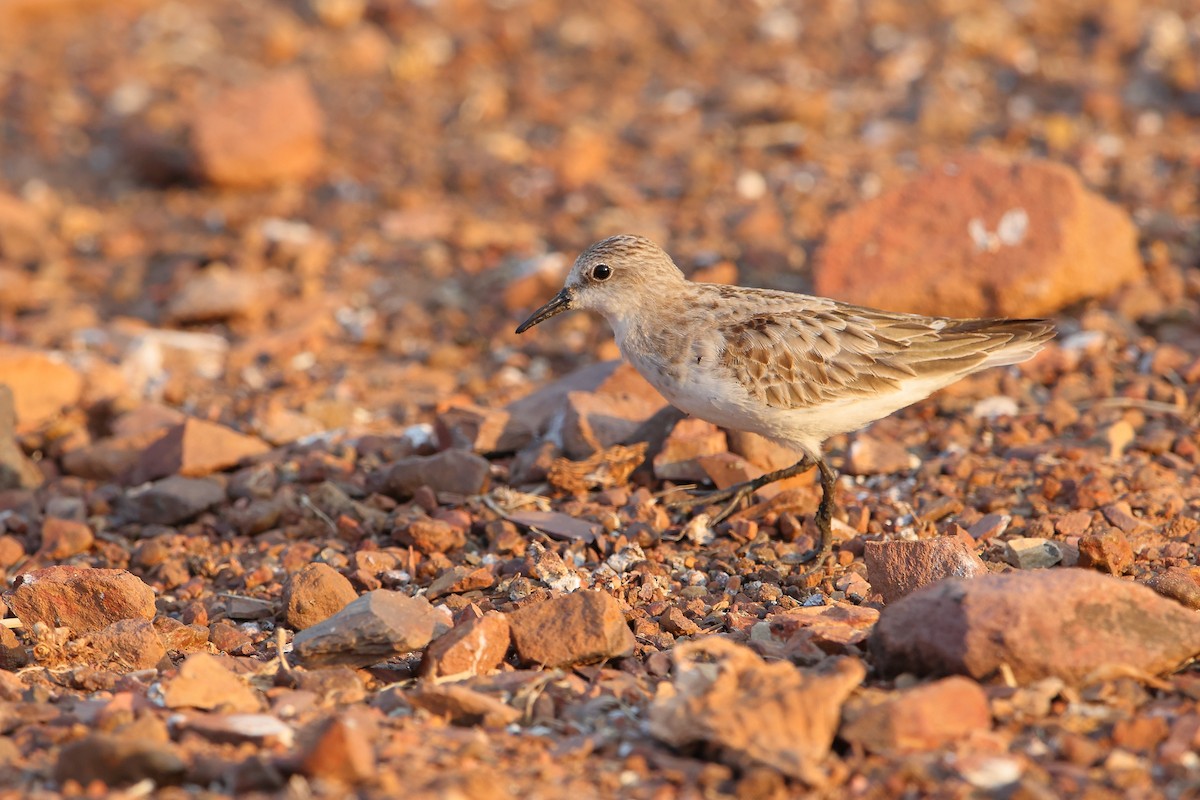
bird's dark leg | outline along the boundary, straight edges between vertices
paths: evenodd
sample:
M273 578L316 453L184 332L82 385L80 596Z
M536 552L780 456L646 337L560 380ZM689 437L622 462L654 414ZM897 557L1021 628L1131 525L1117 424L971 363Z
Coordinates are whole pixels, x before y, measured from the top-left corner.
M813 566L803 574L807 576L815 573L821 569L832 548L832 531L831 527L833 510L835 502L834 495L836 480L836 474L822 459L815 463L820 472L822 495L815 517L815 524L817 528L819 538L818 547L813 558Z
M716 523L728 517L742 500L748 498L759 489L769 484L804 473L815 466L821 467L824 463L806 455L799 461L793 465L729 487L723 490L695 492L680 498L668 500L665 505L674 509L689 510L702 505L711 505L725 503L725 505L712 522Z

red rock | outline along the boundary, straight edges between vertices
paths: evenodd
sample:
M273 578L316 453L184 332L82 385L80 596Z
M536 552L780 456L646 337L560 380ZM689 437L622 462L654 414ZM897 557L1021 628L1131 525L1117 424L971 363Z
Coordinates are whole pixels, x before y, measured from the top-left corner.
M458 565L444 571L426 588L426 596L431 600L451 594L457 594L491 587L495 582L495 577L491 569L487 567L473 567L466 565Z
M496 612L487 612L481 616L466 620L433 641L426 650L422 661L421 672L424 676L438 678L449 676L484 675L496 670L503 661L511 641L510 625L507 617Z
M1128 502L1120 501L1103 507L1101 512L1107 521L1124 533L1133 534L1149 526L1145 521L1134 516Z
M47 517L42 526L41 537L42 543L37 555L40 558L52 560L64 560L78 554L88 551L94 543L94 535L88 524L82 522L54 517Z
M687 417L678 421L665 440L661 449L653 459L655 477L661 480L700 482L709 476L699 462L700 457L717 455L727 451L726 435L714 425L698 418Z
M521 712L499 699L460 685L432 685L428 683L421 683L406 697L413 706L436 716L445 718L454 724L465 726L482 726L492 728L502 728L519 720L522 716Z
M906 672L922 675L964 674L981 681L989 678L1005 663L1018 681L1025 683L1052 676L1077 684L1099 669L1117 666L1155 675L1170 671L1200 652L1200 622L1193 613L1139 585L1082 569L1056 569L982 575L969 580L948 579L917 591L885 607L870 642L882 674Z
M1170 567L1165 571L1155 575L1145 582L1146 586L1163 596L1173 599L1190 609L1200 609L1200 567L1183 568L1179 567Z
M270 451L269 445L254 437L246 436L222 425L190 417L181 424L171 428L161 437L148 446L141 455L128 480L131 484L138 484L176 474L188 477L201 477L233 466L244 459Z
M399 544L413 547L423 553L442 553L463 547L466 541L465 530L440 519L421 517L411 521L407 526L395 532L394 536Z
M732 430L728 430L727 435L730 452L742 456L765 472L775 471L789 467L801 460L801 454L754 433Z
M887 474L907 471L919 465L919 460L898 442L878 439L867 434L859 433L848 448L847 458L842 471L852 475L864 475Z
M279 286L274 273L254 272L234 269L221 262L215 262L192 274L172 295L165 312L166 321L177 324L208 323L232 319L260 320L275 304Z
M43 352L7 345L0 345L0 381L12 390L18 431L30 431L59 416L64 409L75 407L84 388L82 376L62 360Z
M563 667L627 656L633 652L635 641L619 604L611 595L601 591L578 591L520 608L509 615L513 642L522 663L550 667Z
M664 400L649 400L641 396L629 394L614 395L573 391L568 396L561 431L563 452L570 459L581 459L601 450L632 441L648 421L667 405Z
M170 709L191 708L229 712L259 712L264 706L259 694L223 665L221 659L207 653L198 653L189 656L180 666L177 673L164 679L159 685L162 706Z
M992 719L987 695L979 684L965 677L954 676L885 696L881 701L855 713L850 707L846 711L847 720L838 734L848 742L875 753L892 754L929 751L963 740L974 732L990 730Z
M143 619L128 619L115 622L101 630L86 634L73 644L73 658L96 667L121 673L156 668L167 655L167 650L153 623Z
M725 452L712 455L698 456L695 460L707 478L714 484L717 489L724 489L753 479L762 475L764 471L744 458L729 452Z
M17 538L8 534L0 535L0 569L5 570L12 566L26 556L24 545Z
M16 438L16 417L14 397L11 388L0 382L0 490L28 488L32 489L41 485L44 480L43 472L23 451Z
M867 674L861 661L847 658L832 659L823 670L801 670L786 662L765 662L748 648L715 636L677 646L673 652L674 670L672 683L662 685L649 711L650 735L677 749L703 743L722 761L743 771L763 765L810 784L823 784L822 763L828 754L837 731L842 705Z
M148 781L159 786L178 784L186 774L187 764L179 754L177 747L171 743L149 740L136 735L124 735L100 732L93 732L76 741L67 744L60 750L54 772L55 780L60 784L71 779L85 786L95 783L111 787Z
M394 656L422 649L434 638L450 628L450 620L446 613L431 606L425 597L410 597L394 591L376 590L360 596L336 614L320 623L297 633L292 643L296 657L307 666L353 665L364 666L378 663Z
M417 489L427 485L435 491L467 496L483 493L488 482L491 468L489 462L481 456L462 450L447 450L432 456L416 456L400 459L389 468L384 477L384 490L387 494L403 499L410 498Z
M213 621L209 626L209 632L208 641L217 651L231 655L249 656L254 653L253 640L245 631L231 620L227 619Z
M777 656L793 660L820 660L824 654L852 654L860 652L859 646L866 641L879 617L879 612L874 608L852 605L844 602L826 606L805 606L771 614L751 629L751 639L758 645L772 643L780 648Z
M522 427L521 420L502 409L487 408L471 404L457 403L438 413L435 426L440 450L455 448L483 454L515 452L533 440L535 431Z
M0 192L0 261L21 266L37 264L42 258L51 239L42 220L36 210L19 199L9 194Z
M353 785L373 780L377 775L376 758L373 745L368 732L355 715L347 714L330 718L321 724L300 758L298 771L311 778L321 780Z
M250 85L229 89L196 109L191 126L192 142L197 171L202 179L221 186L252 187L305 179L321 168L324 157L322 112L307 79L296 70L273 74Z
M298 572L289 575L284 584L282 596L282 623L293 630L306 629L334 615L356 599L358 595L349 580L327 564L318 562L306 566Z
M1125 574L1133 564L1134 552L1127 538L1117 529L1110 529L1102 533L1086 536L1079 540L1079 555L1078 566L1086 568L1092 568L1115 575Z
M885 603L890 603L924 586L948 577L969 578L988 573L987 567L977 554L959 538L944 536L914 541L888 541L866 542L863 555L867 568L867 579L873 590L881 594Z
M1049 314L1082 298L1104 296L1122 284L1141 277L1144 271L1137 249L1137 231L1126 212L1085 188L1077 174L1067 166L1043 160L1008 162L987 155L966 155L836 217L827 228L826 242L814 270L815 293L863 305L917 313L960 317L993 316L1028 317Z
M96 569L68 566L53 566L20 575L14 588L4 596L11 610L27 628L40 621L51 628L66 627L77 633L100 630L121 619L152 619L155 614L154 591L138 578L125 570L109 569Z

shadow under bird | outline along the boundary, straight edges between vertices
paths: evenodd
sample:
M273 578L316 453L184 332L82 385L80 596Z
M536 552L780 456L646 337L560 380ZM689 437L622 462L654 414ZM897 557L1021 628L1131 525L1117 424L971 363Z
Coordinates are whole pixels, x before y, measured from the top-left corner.
M820 538L817 567L830 550L835 474L822 458L822 443L832 435L853 431L917 401L973 372L1027 361L1055 334L1052 322L1039 319L958 319L888 312L798 293L688 281L666 252L646 238L620 234L591 245L577 258L560 292L515 329L518 334L567 310L582 309L599 312L611 324L620 353L671 403L684 412L723 427L757 433L802 455L795 465L719 491L692 494L669 505L688 508L703 504L728 503L716 519L721 519L760 487L814 468L820 470L822 497L815 519Z

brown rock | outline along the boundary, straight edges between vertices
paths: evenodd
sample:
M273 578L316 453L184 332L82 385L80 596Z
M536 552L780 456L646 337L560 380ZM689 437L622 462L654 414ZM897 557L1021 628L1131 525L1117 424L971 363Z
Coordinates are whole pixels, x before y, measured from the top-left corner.
M945 536L915 541L888 541L866 542L863 555L867 568L867 579L873 589L881 594L885 603L893 602L921 587L948 577L968 578L987 573L988 569L979 556L958 537Z
M14 346L0 345L0 380L12 390L18 431L32 430L60 415L63 410L75 406L80 398L83 387L83 377L62 360L46 353Z
M214 322L232 319L259 319L273 307L277 286L273 273L255 272L236 270L221 262L215 262L190 276L173 294L165 312L165 317L169 322L180 324Z
M450 676L485 675L498 668L507 652L511 641L510 625L507 617L497 612L487 612L481 616L466 620L433 641L426 650L422 661L421 670L422 675L435 678Z
M1128 502L1120 501L1103 507L1101 512L1107 521L1124 533L1133 534L1147 527L1147 523L1143 520L1134 516Z
M196 109L191 126L192 142L197 171L202 179L221 186L244 187L260 186L308 178L320 168L324 157L322 138L323 114L307 80L300 72L288 71L274 74L252 84L228 90Z
M801 460L801 455L795 451L755 433L732 430L728 430L727 435L730 452L741 455L764 472L775 471L789 467Z
M620 361L612 360L587 365L532 393L509 404L504 410L522 427L539 434L544 432L549 422L564 409L568 393L576 391L593 392L617 372L627 365ZM562 286L560 278L553 291Z
M898 442L880 439L861 433L856 436L848 449L846 462L843 469L847 474L858 475L886 474L902 472L919 467L919 460Z
M648 421L666 405L665 401L632 394L606 394L583 392L569 392L567 399L561 434L564 454L571 459L582 459L598 451L620 444L630 444Z
M457 594L491 587L495 582L495 577L491 569L485 566L473 567L466 565L457 565L442 572L426 589L426 596L431 600L450 594Z
M364 666L378 663L394 656L422 649L434 638L450 628L450 620L446 613L431 606L425 597L410 597L394 591L376 590L360 596L336 614L320 623L297 633L293 642L295 656L307 666L353 665Z
M1027 317L1048 314L1082 298L1102 296L1143 274L1135 228L1127 213L1086 188L1070 167L1039 159L1010 163L991 156L968 154L836 217L828 227L826 242L814 270L815 293L859 304L909 312L960 317L987 316Z
M298 771L311 778L352 785L366 782L375 778L377 774L375 751L370 736L355 714L347 714L331 718L320 724L309 745L305 749L300 758Z
M87 551L91 548L94 542L94 535L89 525L75 520L47 517L43 523L41 534L41 545L37 557L52 560L63 560Z
M16 438L16 417L14 396L10 387L0 382L0 490L38 487L43 483L44 477L37 465L25 455Z
M891 695L856 714L850 707L846 711L847 721L838 732L842 739L876 753L892 754L933 750L960 741L976 731L988 731L991 726L991 714L987 695L979 684L965 677L953 676Z
M563 667L627 656L633 652L635 641L618 602L610 595L601 591L579 591L523 607L509 615L513 641L522 663L550 667Z
M857 659L839 658L831 661L824 670L801 670L786 662L765 662L747 647L716 636L676 647L673 653L673 682L661 686L649 712L650 735L675 748L703 744L713 749L719 759L740 770L764 765L811 784L822 783L821 763L827 756L836 733L843 702L865 677L865 667Z
M490 464L485 458L467 451L453 449L429 456L415 456L401 459L391 466L384 478L384 490L387 494L403 499L409 498L419 487L427 485L435 491L467 496L481 493L487 484L490 473Z
M805 606L771 614L762 622L755 624L751 630L751 640L766 650L777 650L773 655L795 661L819 660L826 654L840 655L859 653L879 617L879 612L873 608L841 602L828 606Z
M493 728L502 728L519 720L522 716L521 712L499 699L460 685L435 685L423 682L406 697L413 706L436 716L445 718L454 724L464 726L481 726Z
M6 570L26 556L24 545L17 538L8 534L0 535L0 569Z
M181 782L186 772L186 763L179 754L176 746L168 742L149 740L139 736L94 732L61 748L54 771L55 778L60 784L71 779L85 786L97 782L106 786L117 786L147 781L160 785L172 785Z
M441 553L460 548L465 544L466 538L464 530L441 519L421 517L412 521L405 527L394 533L399 544L413 547L425 554L437 552Z
M1162 596L1170 598L1190 609L1200 609L1200 567L1183 568L1179 567L1170 567L1165 571L1155 575L1145 582L1147 586Z
M357 594L349 580L327 564L318 562L306 566L298 572L289 575L284 584L282 596L283 608L283 624L294 630L303 630L323 621L340 611L357 598Z
M726 435L714 425L698 418L688 417L678 421L665 440L661 449L653 460L655 478L663 480L703 482L709 475L699 462L700 457L716 455L727 451Z
M155 614L154 591L138 578L125 570L109 569L96 569L68 566L53 566L20 575L14 588L4 596L11 610L27 628L41 621L51 628L66 627L77 633L100 630L119 620L130 619L152 619Z
M222 425L190 417L182 423L171 428L160 438L149 445L141 455L128 480L131 484L138 484L176 474L191 477L200 477L234 466L240 461L269 451L269 446L257 438L244 435Z
M487 408L467 403L457 403L439 413L435 424L440 450L455 448L483 454L515 452L533 440L535 431L522 427L522 421L503 409Z
M212 480L179 476L171 476L150 484L146 484L129 490L117 500L117 509L125 519L146 524L176 525L188 521L225 500L225 493L221 486Z
M72 644L72 657L81 662L119 673L156 668L167 654L167 650L153 623L143 619L128 619L115 622L101 630L88 633Z
M712 455L698 456L695 460L707 478L714 484L717 489L724 489L751 480L764 474L763 470L743 457L728 452L724 452Z
M1139 585L1077 568L981 575L970 580L948 579L919 590L884 608L870 642L883 673L911 672L918 675L965 674L982 681L994 674L1001 664L1008 664L1018 682L1028 682L1051 676L1079 684L1100 668L1127 667L1153 675L1169 671L1200 652L1200 623L1193 613Z
M1131 545L1125 535L1116 529L1110 529L1102 533L1085 536L1079 542L1079 555L1078 566L1086 568L1092 568L1115 575L1122 575L1128 571L1134 561L1134 553Z
M260 695L223 665L222 659L204 652L188 656L180 666L176 674L166 678L159 684L162 705L168 709L191 708L229 712L258 712L264 707Z
M44 224L36 210L16 197L0 191L0 261L22 266L37 264L45 254L47 245L50 240Z

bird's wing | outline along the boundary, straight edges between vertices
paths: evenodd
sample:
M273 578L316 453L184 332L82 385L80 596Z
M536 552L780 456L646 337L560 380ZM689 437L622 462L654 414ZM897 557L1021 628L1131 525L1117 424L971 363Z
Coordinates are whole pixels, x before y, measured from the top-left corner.
M756 398L774 408L802 408L899 390L905 380L945 376L948 380L985 367L1022 361L1034 354L1053 333L1053 325L1041 320L959 320L890 313L811 298L812 306L774 309L723 320L718 327L725 341L720 360Z

